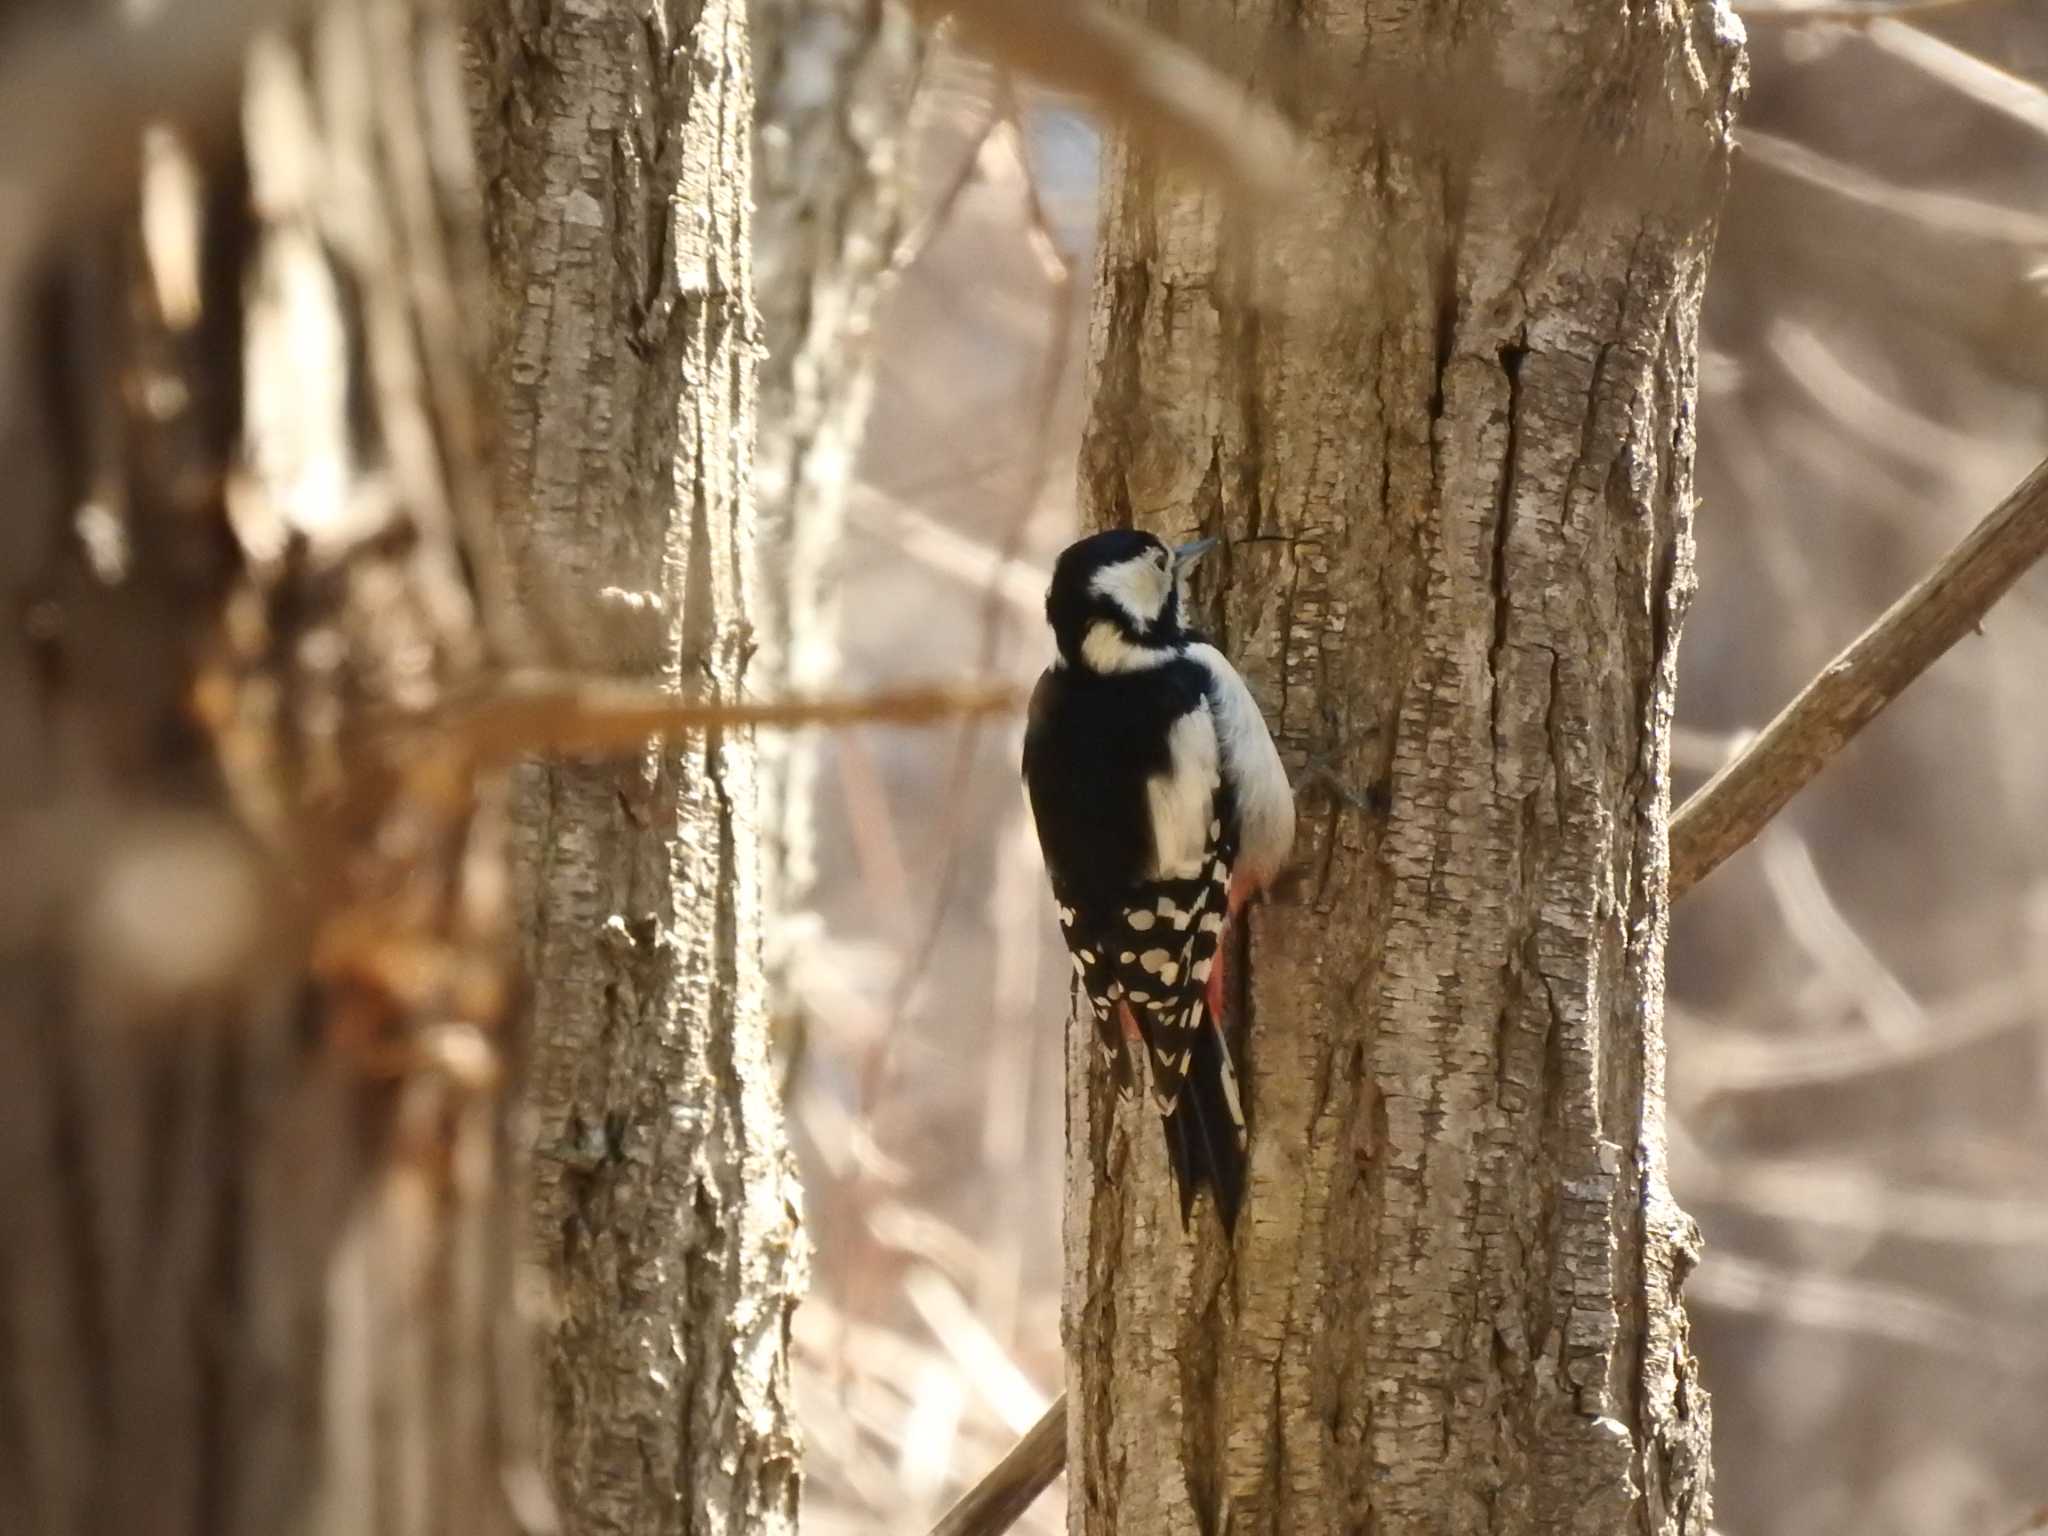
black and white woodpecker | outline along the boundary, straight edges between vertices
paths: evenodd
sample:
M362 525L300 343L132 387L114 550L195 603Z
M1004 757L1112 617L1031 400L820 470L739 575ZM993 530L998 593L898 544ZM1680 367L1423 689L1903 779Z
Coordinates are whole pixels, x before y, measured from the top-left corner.
M1295 818L1292 791L1270 733L1246 684L1221 653L1183 625L1182 579L1189 566L1217 542L1209 538L1172 550L1148 533L1118 529L1081 539L1058 557L1045 604L1059 653L1032 693L1024 745L1023 776L1067 946L1121 1091L1134 1084L1124 1042L1139 1042L1163 1125L1185 1223L1201 1186L1209 1185L1226 1230L1233 1231L1244 1190L1247 1128L1236 1072L1222 1027L1228 930L1248 901L1277 876L1292 847Z

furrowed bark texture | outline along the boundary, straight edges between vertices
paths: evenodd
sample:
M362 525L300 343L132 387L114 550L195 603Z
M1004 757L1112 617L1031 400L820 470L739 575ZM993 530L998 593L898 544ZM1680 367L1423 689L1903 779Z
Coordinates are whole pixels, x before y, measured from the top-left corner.
M1456 9L1349 0L1323 7L1265 6L1282 46L1357 89L1296 105L1329 184L1303 207L1250 222L1121 145L1109 168L1081 484L1092 520L1228 538L1198 597L1221 644L1242 665L1294 767L1315 763L1350 792L1343 802L1304 779L1298 882L1255 916L1244 1047L1250 1073L1251 1183L1233 1253L1205 1201L1183 1235L1152 1109L1115 1103L1086 1027L1071 1031L1067 1319L1073 1531L1700 1532L1708 1517L1708 1424L1677 1293L1698 1239L1664 1184L1661 1015L1666 909L1667 742L1677 627L1690 590L1695 330L1741 76L1739 30L1715 4L1500 0ZM1181 5L1152 19L1198 30L1229 7Z
M907 9L893 0L750 0L751 40L756 66L754 273L766 352L760 364L755 481L758 524L757 684L764 692L816 695L836 678L838 610L828 564L843 534L844 506L871 392L872 322L902 229L904 152L924 43ZM813 931L807 916L815 883L814 819L819 740L815 733L776 733L761 740L763 822L769 836L765 873L770 988L775 1018L789 1018L800 1004L788 990L793 953Z
M767 1055L760 949L762 884L756 751L746 733L719 731L683 737L627 766L561 766L524 777L517 814L522 919L533 988L534 1235L548 1268L555 1318L543 1390L549 1469L569 1529L578 1532L786 1531L793 1527L798 1475L786 1356L788 1318L803 1275L795 1186ZM544 631L584 670L660 675L691 696L737 698L747 670L754 538L750 480L758 329L749 294L748 164L753 108L742 3L549 4L496 0L476 18L488 215L498 306L494 372L504 440L500 502L512 526L513 562Z
M499 805L445 775L431 797L410 771L426 750L422 715L479 679L489 659L459 532L478 509L473 331L455 297L475 282L476 211L448 23L433 5L340 0L291 40L260 39L240 73L240 116L211 102L208 133L149 128L129 204L91 195L96 227L65 234L6 282L0 404L8 479L0 536L0 1020L0 1383L0 1529L46 1536L381 1536L511 1532L524 1431L511 1284L518 1209L506 1182L509 960ZM119 155L91 176L135 175Z

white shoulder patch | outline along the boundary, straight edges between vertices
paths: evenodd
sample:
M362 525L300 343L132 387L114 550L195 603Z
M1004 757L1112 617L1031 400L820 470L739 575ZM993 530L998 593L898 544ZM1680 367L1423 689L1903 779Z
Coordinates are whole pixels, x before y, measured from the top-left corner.
M1294 802L1284 767L1265 722L1246 684L1228 660L1212 645L1197 642L1184 648L1187 658L1202 665L1213 680L1214 724L1222 773L1228 776L1237 804L1240 840L1237 870L1261 886L1275 877L1291 852L1295 828Z
M1082 643L1082 658L1087 667L1098 674L1111 674L1144 670L1161 666L1174 658L1176 652L1167 648L1143 645L1129 640L1115 624L1107 620L1099 620L1090 625Z
M1207 857L1215 793L1220 781L1218 736L1207 700L1174 722L1168 733L1168 768L1148 781L1147 794L1157 858L1153 876L1166 879L1191 879L1201 872Z

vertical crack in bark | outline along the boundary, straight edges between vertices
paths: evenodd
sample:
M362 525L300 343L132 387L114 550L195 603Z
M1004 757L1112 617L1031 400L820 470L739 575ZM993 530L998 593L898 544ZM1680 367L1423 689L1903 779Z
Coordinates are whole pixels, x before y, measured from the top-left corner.
M1522 427L1521 371L1528 352L1525 334L1497 349L1498 364L1506 383L1506 430L1492 530L1489 582L1493 608L1490 667L1495 785L1499 791L1499 758L1505 744L1502 715L1505 672L1513 600L1509 577L1509 550L1520 471L1519 456Z

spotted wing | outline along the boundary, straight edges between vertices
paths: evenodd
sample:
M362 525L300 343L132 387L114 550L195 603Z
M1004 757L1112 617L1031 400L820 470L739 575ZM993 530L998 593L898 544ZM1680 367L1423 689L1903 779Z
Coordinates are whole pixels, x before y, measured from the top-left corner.
M1120 914L1120 931L1104 956L1119 996L1127 1000L1144 1041L1155 1100L1162 1114L1174 1112L1201 1034L1212 1027L1205 998L1226 916L1230 866L1214 829L1208 859L1194 878L1152 881L1140 888ZM1242 1118L1235 1108L1235 1082L1231 1083L1232 1118L1241 1132Z
M1134 1092L1135 1083L1119 1020L1124 1005L1114 966L1107 961L1108 941L1103 933L1084 930L1076 909L1062 902L1057 909L1059 925L1073 964L1077 986L1088 1003L1096 1023L1100 1048L1121 1096L1128 1097Z

